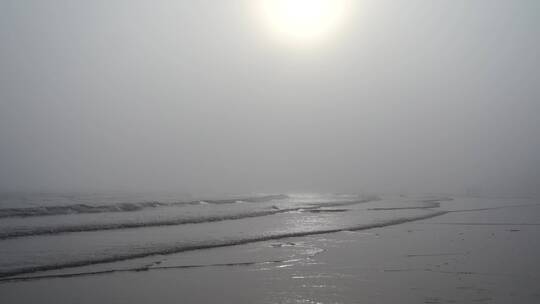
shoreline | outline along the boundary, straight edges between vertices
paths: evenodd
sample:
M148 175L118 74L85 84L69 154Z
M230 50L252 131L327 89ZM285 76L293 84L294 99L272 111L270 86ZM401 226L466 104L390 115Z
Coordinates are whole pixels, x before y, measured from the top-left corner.
M159 261L150 259L145 267L98 272L90 275L57 274L53 277L0 283L0 299L7 303L33 303L45 297L56 303L97 303L147 303L151 298L161 303L292 303L507 303L539 303L540 293L536 287L540 280L540 243L540 205L521 206L515 205L490 208L475 208L475 211L447 212L443 215L401 224L358 231L339 231L335 233L300 236L276 240L272 239L236 246L161 256ZM90 287L100 293L88 293Z

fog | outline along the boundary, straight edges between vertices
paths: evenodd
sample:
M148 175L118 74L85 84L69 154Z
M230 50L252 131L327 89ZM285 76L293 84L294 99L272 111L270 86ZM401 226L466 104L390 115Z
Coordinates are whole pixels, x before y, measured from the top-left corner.
M89 1L59 0L0 1L0 191L175 191L191 193L317 191L352 192L481 192L507 194L538 194L540 189L540 1L462 0L443 1L421 0L358 0L345 27L321 45L293 46L273 40L253 11L253 1L167 1L117 0Z

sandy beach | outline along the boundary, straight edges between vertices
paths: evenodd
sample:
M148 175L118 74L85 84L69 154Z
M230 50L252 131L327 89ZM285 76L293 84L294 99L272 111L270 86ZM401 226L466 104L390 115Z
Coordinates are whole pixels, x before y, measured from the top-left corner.
M39 273L34 275L43 278L4 280L0 285L0 299L2 303L38 303L47 298L47 303L318 303L538 303L540 299L540 206L532 200L490 199L463 198L441 203L439 209L448 213L436 217L379 228L323 234L258 242L242 245L172 254L107 265L107 271L99 274L99 266L60 272Z

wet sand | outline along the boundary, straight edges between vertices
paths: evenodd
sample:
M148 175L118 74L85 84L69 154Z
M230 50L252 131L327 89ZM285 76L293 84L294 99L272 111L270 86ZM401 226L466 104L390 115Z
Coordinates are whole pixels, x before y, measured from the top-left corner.
M350 231L261 242L243 245L148 258L144 267L129 265L141 265L141 260L118 264L118 271L92 275L86 272L99 272L99 267L79 270L84 275L68 276L64 273L47 273L51 278L0 282L0 303L338 303L540 303L540 205L529 204L460 205L460 201L442 203L440 211L452 211L437 217L387 227L358 231Z

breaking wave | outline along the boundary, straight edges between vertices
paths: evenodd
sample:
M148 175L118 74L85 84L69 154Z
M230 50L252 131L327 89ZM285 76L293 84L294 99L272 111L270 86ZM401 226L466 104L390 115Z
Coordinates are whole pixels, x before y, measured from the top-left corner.
M130 203L121 203L102 205L77 204L57 206L46 206L22 208L8 208L0 209L0 218L19 217L31 217L74 214L97 213L132 212L146 209L171 206L191 205L204 203L211 204L232 204L238 201L249 203L268 202L266 201L285 199L289 196L282 194L277 195L269 195L230 199L208 200L198 200L183 202L164 202L154 201Z
M79 267L105 263L109 263L157 255L164 255L196 250L208 249L215 248L240 245L251 243L294 237L298 237L321 234L333 233L343 231L356 231L377 228L405 223L439 216L448 213L443 211L439 211L422 215L392 219L375 223L331 229L319 229L313 230L297 231L286 233L280 233L241 238L235 238L216 241L203 241L191 244L173 244L144 249L139 251L93 258L77 260L26 267L16 268L0 271L0 278L7 278L2 281L8 281L15 276L45 271L57 270L67 268Z
M133 222L105 223L93 224L71 225L24 228L8 229L0 232L0 240L12 239L14 238L61 234L64 233L85 232L126 229L166 226L170 226L216 222L230 220L237 220L246 218L259 217L288 212L301 211L316 213L333 212L344 212L348 210L344 209L319 209L323 207L330 207L352 205L370 202L375 200L375 197L366 199L346 202L334 202L312 203L307 207L285 208L280 208L273 206L266 210L245 212L236 214L205 216L190 218L181 218ZM253 203L253 200L248 201Z

